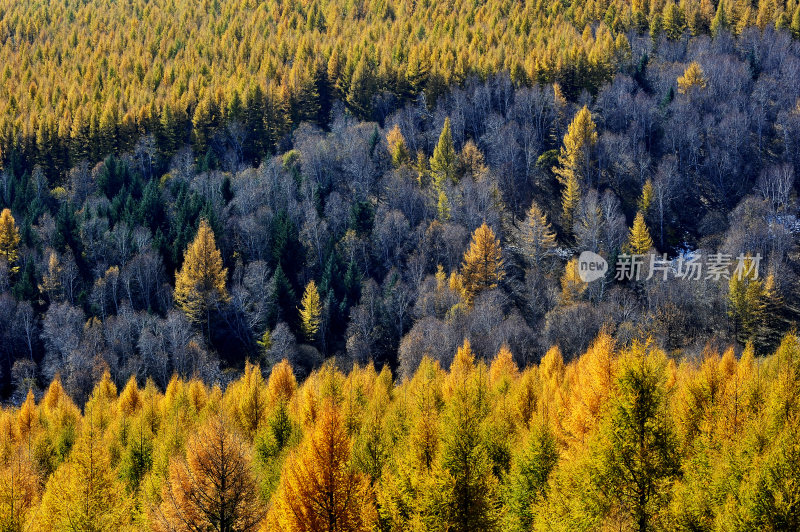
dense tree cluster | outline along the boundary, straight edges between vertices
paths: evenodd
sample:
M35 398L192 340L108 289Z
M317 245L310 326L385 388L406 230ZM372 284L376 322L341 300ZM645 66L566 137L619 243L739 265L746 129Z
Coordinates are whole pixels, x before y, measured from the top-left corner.
M253 364L223 391L197 380L172 379L162 394L151 379L141 388L132 377L120 393L107 372L96 386L82 414L56 378L38 403L31 392L21 406L0 410L0 526L5 530L81 530L358 531L431 530L488 531L605 529L636 530L795 530L800 524L798 428L800 376L800 341L794 333L785 336L774 354L756 358L750 344L739 354L731 347L722 354L710 348L695 362L670 356L647 340L622 347L604 330L581 356L567 363L556 346L539 363L520 370L504 345L488 364L477 358L468 340L459 347L448 370L427 356L407 379L395 379L389 369L354 365L346 374L328 362L299 385L287 360L275 365L267 380Z
M157 152L169 154L190 140L199 157L221 155L236 164L272 153L292 127L308 120L326 127L333 102L340 99L361 118L384 119L397 105L424 94L432 105L449 85L462 83L472 75L485 76L505 71L519 84L558 82L569 99L587 90L593 94L619 69L629 69L640 61L631 54L631 42L648 32L653 41L682 45L691 37L779 30L800 39L800 8L796 0L722 1L624 0L561 2L449 2L316 0L312 2L187 0L108 2L97 0L36 3L0 1L0 147L5 158L38 162L50 180L86 159L96 161L112 151L149 151L153 145L139 140L147 133L157 137Z
M796 320L799 309L797 187L800 160L800 48L789 32L744 27L735 38L727 30L676 41L631 35L632 69L574 100L560 84L519 85L506 73L449 86L434 103L415 99L376 122L361 121L338 102L325 129L305 121L286 138L281 153L255 163L254 154L211 139L212 151L199 151L200 125L186 126L191 135L168 145L160 133L142 136L130 150L119 149L91 165L86 158L56 179L44 164L11 155L0 172L0 360L4 395L19 405L32 385L38 395L58 373L71 397L82 405L92 384L107 370L118 387L134 376L140 383L150 376L162 390L174 374L226 384L248 357L269 366L286 357L302 377L331 355L362 364L373 362L411 376L425 354L446 365L465 337L479 358L491 357L507 342L520 366L537 361L556 343L568 359L585 350L603 326L623 345L650 337L666 350L682 349L698 357L706 344L753 343L757 354L770 353ZM666 254L676 272L694 257L721 254L736 257L760 255L759 275L739 282L703 274L694 280L645 271L639 280L615 281L614 261L628 253ZM585 284L573 256L586 249L603 255L612 265L604 279ZM264 133L251 124L240 130L264 139Z

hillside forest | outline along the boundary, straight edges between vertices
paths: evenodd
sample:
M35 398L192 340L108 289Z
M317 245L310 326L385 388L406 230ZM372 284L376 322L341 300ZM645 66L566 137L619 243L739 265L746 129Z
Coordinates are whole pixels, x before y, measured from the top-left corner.
M472 1L294 0L56 0L45 2L0 1L0 519L0 530L648 530L795 530L800 528L800 450L796 437L800 404L800 237L800 8L796 0ZM589 251L607 261L609 270L589 282L578 258ZM642 275L619 276L618 265L644 256Z

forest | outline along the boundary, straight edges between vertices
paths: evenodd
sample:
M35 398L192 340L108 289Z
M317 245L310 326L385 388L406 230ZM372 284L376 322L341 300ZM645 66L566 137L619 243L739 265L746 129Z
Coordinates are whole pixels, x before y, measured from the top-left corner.
M800 528L800 449L796 440L800 402L800 212L800 7L796 1L577 0L573 2L320 0L167 0L0 2L0 530L552 530L795 530ZM587 253L608 266L589 280L584 269Z
M157 132L142 137L134 151L110 153L95 163L86 158L54 179L41 165L12 150L0 174L0 364L4 397L19 406L31 387L38 397L57 374L76 403L84 404L94 383L106 369L117 386L150 378L163 390L173 375L226 385L249 360L266 368L287 357L300 379L333 356L347 369L351 363L385 365L401 376L411 376L425 353L445 366L466 337L479 358L490 359L505 342L522 368L539 359L556 344L567 360L583 352L604 326L622 344L650 338L674 356L701 357L706 346L742 348L751 341L758 355L770 354L796 321L799 309L797 183L800 166L800 48L789 32L767 30L673 41L632 38L637 67L619 72L593 96L587 91L572 102L557 84L519 86L506 74L470 78L429 105L423 98L402 105L381 123L359 120L343 102L335 104L327 128L303 121L285 140L287 149L254 165L236 146L233 123L215 132L213 147L204 157L190 141L165 154ZM704 274L693 279L648 274L637 280L615 280L614 264L620 255L652 252L675 262L693 256L761 257L750 279ZM589 249L613 263L606 277L588 284L576 274L575 255Z
M133 376L120 392L106 371L81 412L56 378L38 403L31 391L19 409L0 411L0 525L5 530L108 530L347 531L712 530L796 530L800 524L800 445L797 440L800 416L800 341L794 333L785 336L774 354L757 358L751 345L738 357L731 347L721 354L709 348L701 360L678 362L650 340L621 347L603 330L583 355L567 362L555 346L538 363L519 369L507 345L488 363L477 358L468 340L458 348L448 370L426 355L410 377L399 383L387 366L355 365L345 374L328 361L299 384L287 360L277 363L265 379L259 366L247 364L243 375L225 388L173 376L163 394L151 379L141 388Z

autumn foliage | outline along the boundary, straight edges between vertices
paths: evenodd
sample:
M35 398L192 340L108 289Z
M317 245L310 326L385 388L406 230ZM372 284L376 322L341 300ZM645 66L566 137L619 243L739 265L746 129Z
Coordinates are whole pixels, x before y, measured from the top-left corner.
M0 522L5 530L215 530L219 531L506 530L608 528L645 531L655 528L679 529L689 522L724 528L781 530L797 521L797 441L800 375L800 340L787 334L774 355L756 359L750 346L739 355L731 348L721 354L709 347L700 361L676 360L647 340L620 346L605 329L582 357L566 362L555 347L536 365L521 368L505 345L491 362L476 357L468 340L459 348L447 370L425 356L413 377L394 383L390 371L355 366L346 375L329 362L298 386L288 361L276 365L267 379L254 364L226 389L174 378L162 394L149 381L142 389L131 379L120 394L107 373L97 385L81 415L56 379L38 404L32 394L19 408L0 410Z

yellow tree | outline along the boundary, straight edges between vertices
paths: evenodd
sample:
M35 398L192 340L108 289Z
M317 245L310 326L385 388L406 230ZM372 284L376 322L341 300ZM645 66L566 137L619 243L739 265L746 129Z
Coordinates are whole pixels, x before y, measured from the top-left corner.
M47 486L33 528L42 531L80 530L87 532L104 532L110 530L125 530L130 525L132 511L126 498L124 489L114 473L108 448L103 442L98 429L90 419L85 421L84 428L67 462L57 469L47 482Z
M694 61L686 68L683 75L677 78L678 89L681 94L689 94L694 89L704 89L708 85L702 69L698 62Z
M457 163L457 155L455 150L451 132L451 125L449 117L446 118L436 147L430 160L430 169L433 177L434 185L438 191L442 191L446 183L454 181L455 179Z
M12 273L16 273L19 267L15 265L18 259L18 248L20 240L19 231L10 210L6 208L0 214L0 258L5 259L9 266Z
M519 370L516 364L513 360L513 355L508 345L504 343L501 347L490 366L488 376L490 385L494 388L500 390L504 393L508 391L512 382L518 378L519 374Z
M496 288L498 284L504 277L503 263L499 241L490 227L485 222L475 230L470 246L463 259L461 275L467 302L471 304L477 294L484 290Z
M651 179L647 179L644 185L643 184L642 192L637 204L640 212L647 214L653 199L654 194L654 190Z
M267 384L269 400L273 404L280 402L288 402L293 396L297 387L297 383L291 366L287 359L284 359L273 367Z
M729 306L728 313L733 322L737 339L743 344L753 339L763 321L765 308L764 283L752 274L745 275L735 272L729 280ZM744 258L742 272L750 272L752 267L752 258Z
M58 258L57 253L53 250L49 250L48 266L47 271L44 273L41 285L39 286L39 290L47 294L51 301L56 301L59 297L61 293L61 274L63 269Z
M216 245L213 232L206 220L201 220L197 234L194 240L188 247L184 256L183 266L176 276L175 297L176 303L185 313L189 319L197 323L205 321L206 327L210 329L210 318L212 310L219 304L227 301L229 297L225 286L226 282L227 269L223 267L221 254Z
M320 328L322 309L319 293L315 281L311 280L307 285L301 300L301 306L299 310L299 314L301 322L301 328L304 335L309 341L313 342Z
M0 459L0 531L21 532L28 529L27 525L29 517L38 502L40 494L40 482L33 463L31 457L18 448L11 451L11 455L4 461Z
M228 429L223 418L214 416L188 441L186 459L175 458L170 462L168 479L162 488L162 504L152 512L154 530L166 532L181 531L189 532L210 530L231 532L238 531L244 532L257 530L265 514L263 503L259 500L257 487L251 472L250 451L244 442Z
M354 470L351 461L351 442L346 432L342 417L336 407L329 403L321 411L313 430L296 452L287 460L267 523L267 530L282 530L288 532L343 532L371 530L375 519L375 512L372 494L366 476Z
M565 271L560 280L562 289L562 302L565 304L576 302L587 288L587 284L580 278L578 270L578 262L577 258L572 258L565 267Z
M646 254L653 246L653 242L641 211L638 211L635 217L633 225L629 232L628 241L625 247L625 251L631 254Z
M563 226L567 231L571 231L574 214L580 200L581 184L590 178L592 149L598 138L596 126L586 105L576 114L565 135L558 160L558 165L553 170L563 187L562 194L562 206Z
M458 165L457 174L459 177L464 176L469 176L474 179L480 179L488 170L485 163L485 158L475 143L469 139L465 144L458 158Z
M397 168L410 161L410 154L401 131L399 125L395 124L393 128L388 133L386 138L393 165Z
M245 369L241 378L230 385L227 389L224 397L227 409L233 421L240 431L252 441L256 434L262 422L267 418L268 396L267 385L258 366L248 362L245 365Z

